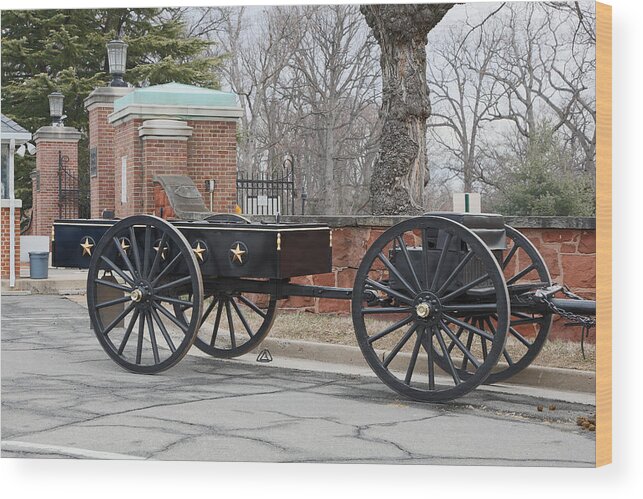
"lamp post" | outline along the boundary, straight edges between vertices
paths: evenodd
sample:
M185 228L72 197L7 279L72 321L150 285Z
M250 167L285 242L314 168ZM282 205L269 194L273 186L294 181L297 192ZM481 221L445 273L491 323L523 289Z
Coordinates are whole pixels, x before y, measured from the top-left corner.
M56 91L48 95L50 112L50 115L52 119L52 126L64 126L62 121L63 113L63 107L64 95L61 93Z
M107 43L107 47L109 67L110 74L112 75L112 79L109 85L111 87L127 87L127 85L123 78L126 68L127 49L128 44L120 39L116 39Z

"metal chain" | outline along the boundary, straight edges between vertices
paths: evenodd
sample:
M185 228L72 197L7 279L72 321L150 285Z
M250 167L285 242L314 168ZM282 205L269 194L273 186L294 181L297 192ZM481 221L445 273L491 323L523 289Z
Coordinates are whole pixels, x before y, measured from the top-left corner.
M589 335L589 331L596 325L596 321L594 317L579 315L565 310L557 306L549 299L547 295L543 294L535 298L545 304L550 311L570 321L567 325L578 325L582 327L581 336L581 348L583 359L585 359L584 340ZM567 286L563 285L560 290L566 297L576 300L582 300L583 298L571 291Z

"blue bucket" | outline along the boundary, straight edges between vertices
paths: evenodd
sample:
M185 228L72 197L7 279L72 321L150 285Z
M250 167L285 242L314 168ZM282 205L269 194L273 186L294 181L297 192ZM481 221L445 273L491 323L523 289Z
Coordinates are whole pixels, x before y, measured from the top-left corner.
M30 279L48 279L48 271L49 251L37 251L35 252L29 252L30 268Z

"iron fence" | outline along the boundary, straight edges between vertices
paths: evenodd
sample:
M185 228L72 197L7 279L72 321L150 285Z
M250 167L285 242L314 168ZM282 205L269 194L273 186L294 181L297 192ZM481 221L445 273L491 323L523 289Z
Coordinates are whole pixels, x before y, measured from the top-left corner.
M69 161L69 157L63 154L59 150L58 173L59 188L58 195L58 217L61 219L69 219L78 218L85 219L90 218L90 207L89 188L88 181L82 178L68 166Z
M294 177L293 160L286 160L284 164L282 175L273 176L264 172L247 176L241 171L237 177L237 203L244 214L253 215L295 215L295 199L296 195Z

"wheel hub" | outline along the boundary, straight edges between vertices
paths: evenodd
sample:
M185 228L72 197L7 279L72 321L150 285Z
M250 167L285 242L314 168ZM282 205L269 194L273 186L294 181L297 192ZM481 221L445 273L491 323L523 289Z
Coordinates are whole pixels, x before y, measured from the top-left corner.
M144 305L148 303L152 293L150 284L145 281L141 281L137 283L137 287L133 289L130 293L130 297L131 301L140 305Z
M143 293L139 288L135 289L130 293L130 297L132 301L137 303L141 301L143 298Z
M421 318L427 318L431 313L431 308L429 304L425 302L422 302L417 305L416 306L416 314Z
M423 292L416 297L413 304L416 317L420 320L425 321L435 321L439 319L441 315L441 305L437 296L429 292Z

